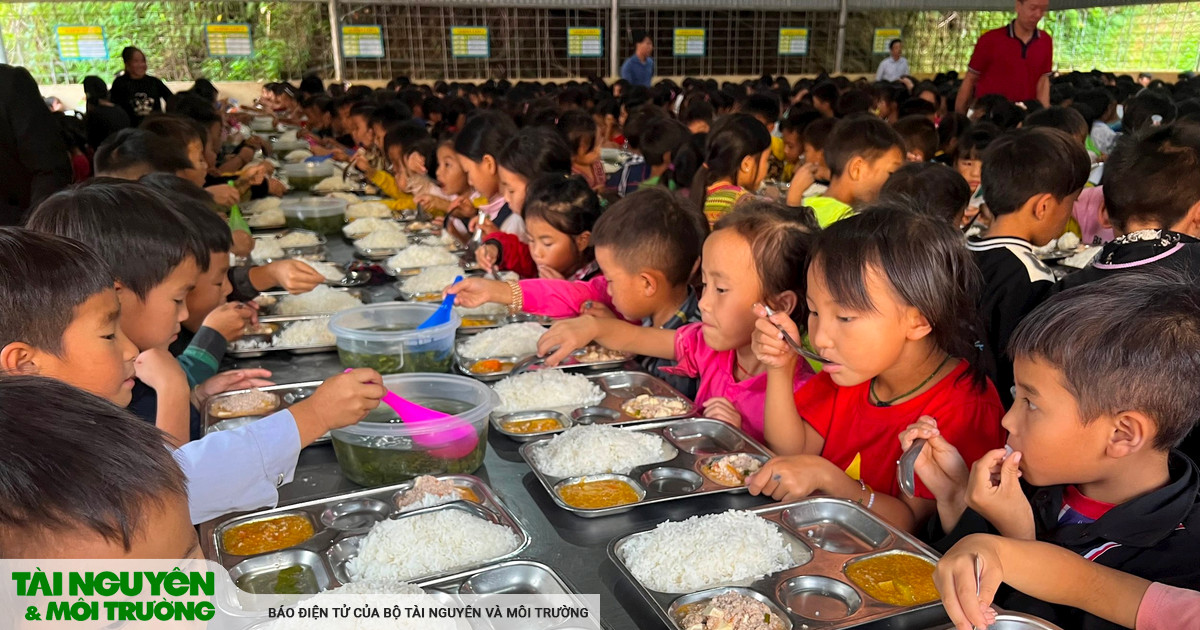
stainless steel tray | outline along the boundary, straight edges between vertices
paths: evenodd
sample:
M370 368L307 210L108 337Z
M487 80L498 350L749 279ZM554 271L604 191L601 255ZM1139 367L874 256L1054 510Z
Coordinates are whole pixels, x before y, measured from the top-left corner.
M274 345L259 347L240 347L235 343L227 344L226 356L233 358L251 358L260 357L271 352L289 352L293 354L311 354L336 351L336 344L313 346L290 346ZM269 341L273 341L275 336L285 328L288 323L306 320L321 319L327 319L330 315L309 315L305 316L275 316L263 323L278 327L270 336ZM265 336L256 336L261 338Z
M365 490L208 522L200 526L201 545L206 558L216 561L228 570L235 583L239 576L277 570L286 566L303 565L315 573L319 591L346 584L345 563L357 555L358 542L374 524L385 519L403 518L443 510L461 510L511 529L520 541L516 549L499 557L469 566L454 567L436 574L414 578L429 582L464 571L515 557L529 546L531 539L527 531L487 485L479 478L468 475L443 475L436 478L449 481L459 488L470 491L479 499L478 503L463 500L401 513L397 509L396 497L413 486L412 481L390 486ZM311 521L315 533L312 538L296 546L252 556L242 556L226 552L221 540L226 530L236 525L285 515L299 515Z
M323 255L325 251L325 247L327 240L325 236L309 230L297 229L287 229L274 234L264 235L254 235L254 239L275 239L287 233L295 232L310 233L317 237L317 244L304 246L292 247L284 247L282 248L286 256L311 256L319 254Z
M578 360L578 356L586 352L589 348L580 348L558 365L554 366L537 365L533 369L554 369L570 371L600 371L612 370L622 367L632 359L634 355L623 355L621 358L589 362L582 362ZM502 356L475 358L466 358L458 354L456 345L456 367L461 374L485 382L494 382L508 376L513 372L511 368L488 374L478 374L473 372L469 369L477 362L492 359L515 364L532 357L528 355L520 357L508 356Z
M508 324L526 322L537 322L547 327L554 322L552 318L524 313L519 313L514 315L500 314L495 315L465 314L458 308L454 310L464 319L468 318L481 321L487 321L488 323L476 326L460 326L457 332L459 336L465 336L500 327Z
M383 261L400 252L404 247L382 248L367 248L354 244L353 248L356 255L362 258L373 261Z
M234 417L221 417L215 414L214 409L221 400L251 391L246 389L227 392L213 396L207 401L202 412L204 434L237 428L256 421L284 409L312 395L323 381L309 381L305 382L276 385L258 388L259 390L273 393L279 397L280 403L277 407L267 412ZM331 437L328 433L314 440L314 444L328 443Z
M624 560L624 551L631 540L648 534L650 529L612 540L608 548L609 557L669 628L684 630L675 613L681 606L706 600L728 591L734 591L762 601L793 630L850 628L889 617L940 607L940 601L909 607L892 606L875 600L845 576L845 568L854 561L882 553L908 553L936 563L938 554L908 534L893 527L861 506L843 499L816 497L793 503L772 505L750 511L775 524L793 548L793 558L801 561L796 567L754 579L716 585L691 593L665 593L649 589L638 582Z
M527 442L544 436L558 433L576 424L604 424L618 426L658 422L689 417L695 413L695 405L684 395L661 379L645 372L624 370L620 371L586 375L588 379L600 386L605 393L605 399L597 406L571 409L533 409L502 413L493 412L491 416L492 427L496 431L516 441ZM623 404L641 394L678 398L688 403L688 408L684 413L673 416L645 419L635 418L622 411ZM552 431L522 434L510 432L503 427L503 422L515 415L524 415L535 411L542 415L556 415L563 423L563 427Z
M260 293L260 296L268 296L276 301L269 306L260 306L259 321L264 323L292 321L297 317L311 318L316 317L327 317L336 313L315 313L298 316L280 315L276 313L279 299L291 296L287 291L267 291ZM334 291L345 292L360 300L365 304L371 303L371 293L361 288L330 286Z
M745 486L729 486L716 482L706 474L705 467L709 462L726 455L745 453L764 463L774 454L736 427L711 419L680 419L633 426L624 429L655 435L663 440L666 459L636 467L623 473L592 475L571 478L551 476L537 467L533 454L549 442L550 437L521 445L519 452L558 507L582 517L599 517L627 512L640 506L720 493L745 492ZM582 509L567 504L557 492L559 487L584 480L592 480L601 478L615 479L630 484L642 498L638 502L621 506L599 509Z
M997 615L996 622L989 626L987 630L1063 630L1059 626L1028 614L1013 612L1001 612ZM952 624L945 624L931 630L956 630Z

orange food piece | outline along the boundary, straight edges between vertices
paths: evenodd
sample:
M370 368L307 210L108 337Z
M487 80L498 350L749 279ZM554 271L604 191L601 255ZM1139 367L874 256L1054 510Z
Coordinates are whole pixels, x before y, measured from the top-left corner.
M467 318L463 318L461 325L464 327L478 327L494 325L496 321L489 319Z
M640 499L637 492L628 483L617 480L606 480L588 481L584 480L580 482L561 487L558 492L563 501L574 507L584 509L598 509L614 507L638 502Z
M504 422L502 425L504 429L512 433L522 434L533 433L538 433L556 430L562 428L561 422L554 418L535 418L527 420L516 420Z
M906 553L889 553L854 562L845 571L848 578L863 589L870 596L884 603L896 606L914 606L938 600L940 596L932 579L934 564L928 560Z
M462 499L474 503L480 503L480 499L470 488L462 487L456 487L456 491Z
M273 551L297 545L311 538L315 532L310 520L300 515L287 515L279 517L250 522L230 528L223 533L222 543L226 551L233 554L247 556Z

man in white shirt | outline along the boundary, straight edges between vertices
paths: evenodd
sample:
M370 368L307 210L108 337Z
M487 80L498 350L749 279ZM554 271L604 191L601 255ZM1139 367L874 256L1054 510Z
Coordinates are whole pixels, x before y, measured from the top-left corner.
M894 39L889 44L890 56L884 59L879 65L876 76L876 81L890 82L899 80L904 76L909 74L909 66L907 60L902 57L902 39Z

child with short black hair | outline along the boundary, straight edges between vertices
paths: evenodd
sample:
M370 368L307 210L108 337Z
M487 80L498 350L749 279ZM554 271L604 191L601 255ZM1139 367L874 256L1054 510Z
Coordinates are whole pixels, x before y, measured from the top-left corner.
M907 149L906 160L910 162L924 162L931 161L938 151L939 141L936 125L925 116L907 116L896 121L893 126L904 142Z
M463 128L455 137L454 149L462 169L467 175L469 185L486 201L477 207L486 215L485 232L498 230L520 235L525 235L524 224L520 214L511 208L502 192L498 160L505 146L519 132L510 117L499 112L486 110L477 112L469 118ZM475 227L473 219L466 227L473 231Z
M948 166L932 162L912 162L903 166L890 176L880 192L879 200L897 200L901 198L907 198L914 208L920 212L948 220L953 227L959 227L970 199L970 190L965 180L956 172Z
M1016 365L1017 403L1004 418L1009 450L993 450L974 463L968 476L965 460L924 420L901 434L902 444L921 437L929 441L917 461L917 472L938 498L939 527L950 535L936 546L943 549L967 534L990 531L1013 538L1051 542L1105 566L1169 585L1191 588L1200 582L1200 470L1175 448L1196 423L1196 410L1200 405L1200 364L1194 359L1200 351L1200 292L1193 279L1168 272L1121 275L1055 295L1027 316L1014 333L1009 348ZM1083 611L1052 606L1016 593L1004 593L996 602L1007 609L1030 612L1063 627L1097 629L1115 627Z
M1062 234L1070 218L1074 203L1086 183L1091 164L1081 144L1065 133L1054 129L1034 128L1010 132L991 142L983 156L982 186L987 191L989 211L996 217L982 236L968 238L967 247L983 275L984 285L979 308L987 324L986 344L995 362L995 371L989 375L996 384L1006 408L1012 404L1012 364L1008 358L1008 341L1019 322L1049 294L1055 279L1053 272L1036 256L1034 250Z
M691 99L680 114L679 119L693 134L706 133L710 131L715 115L713 105L703 98L697 97Z
M837 119L821 117L805 126L803 138L803 167L796 169L791 180L787 196L787 206L794 208L801 208L805 200L811 197L823 195L827 190L831 175L825 157L824 152L829 136L837 123Z
M665 186L672 191L676 191L676 184L673 178L665 176L672 167L674 158L678 156L681 148L689 141L692 135L684 125L678 121L664 117L652 121L647 125L645 134L640 144L640 149L649 170L649 175L638 185L638 189L656 186Z
M484 270L490 272L496 269L515 271L522 279L534 277L583 281L590 279L599 273L592 250L591 231L602 210L599 198L580 175L548 174L535 179L529 184L523 212L530 243L526 244L518 236L500 232L490 234L476 252L476 259Z
M129 128L122 130L112 135L98 147L94 156L94 169L96 177L108 177L135 180L146 174L153 172L166 172L174 174L191 168L192 164L186 152L186 148L173 143L168 139L146 130Z
M572 110L564 113L559 117L556 127L566 142L572 156L572 172L582 176L593 190L602 191L606 186L604 170L600 158L601 139L599 129L591 116L580 110Z
M830 185L824 194L804 200L803 205L812 208L820 226L824 228L854 213L854 206L873 202L886 179L905 162L904 140L887 123L872 115L864 114L848 117L838 122L831 132L823 155L831 173Z
M792 106L784 114L779 123L780 135L783 141L783 166L778 180L791 183L802 163L801 159L805 154L805 142L808 128L813 124L823 118L820 113L808 107L802 106Z

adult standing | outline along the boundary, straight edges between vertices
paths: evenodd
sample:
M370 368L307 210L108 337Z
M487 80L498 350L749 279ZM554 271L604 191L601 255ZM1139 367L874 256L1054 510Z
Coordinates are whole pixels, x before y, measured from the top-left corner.
M634 30L633 35L633 40L635 44L635 53L624 62L620 70L620 77L631 84L650 87L655 73L655 63L651 56L653 49L653 40L645 30Z
M0 175L0 225L20 225L26 213L43 199L69 185L72 177L71 165L56 122L44 102L34 79L25 68L0 64Z
M86 96L87 110L84 118L89 146L94 150L98 148L103 141L113 134L131 125L129 117L125 110L112 102L109 98L108 88L103 79L97 76L86 76L83 81L84 92Z
M121 51L125 71L114 79L110 93L112 101L126 111L133 126L139 125L143 118L154 112L163 112L163 103L173 95L170 89L159 79L147 74L147 63L145 54L136 47L128 46Z
M1049 0L1015 0L1016 18L1006 26L986 32L977 42L969 64L967 73L957 95L956 111L965 115L973 99L992 94L1000 94L1012 102L1037 99L1045 108L1050 106L1050 75L1053 69L1053 44L1049 34L1038 29L1038 24L1048 9Z
M890 82L895 81L899 81L904 76L909 74L909 65L907 59L902 56L903 48L902 40L897 38L890 41L888 48L890 53L888 57L881 61L876 74L876 81Z

